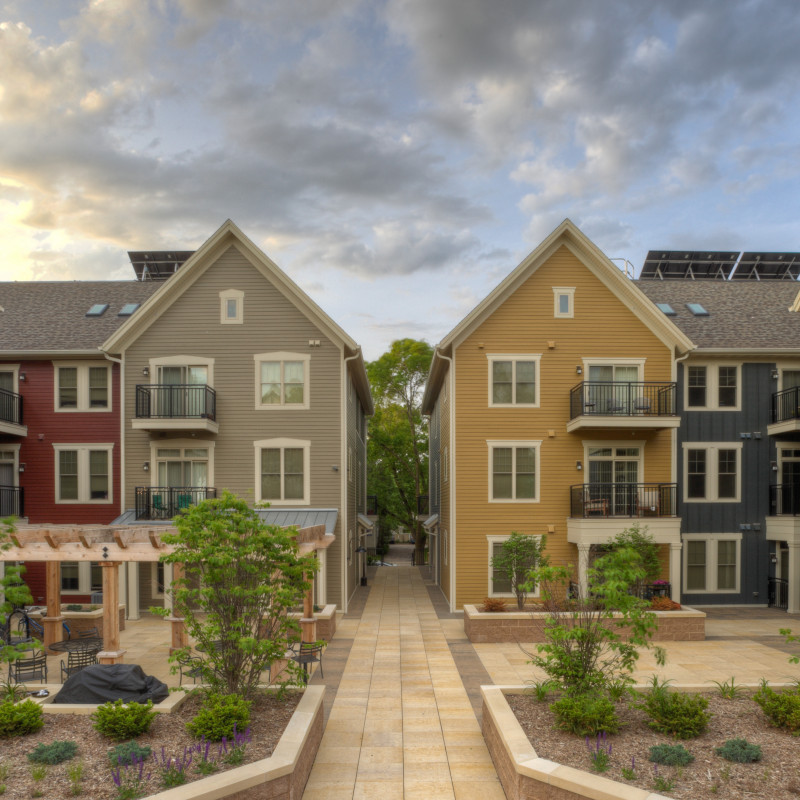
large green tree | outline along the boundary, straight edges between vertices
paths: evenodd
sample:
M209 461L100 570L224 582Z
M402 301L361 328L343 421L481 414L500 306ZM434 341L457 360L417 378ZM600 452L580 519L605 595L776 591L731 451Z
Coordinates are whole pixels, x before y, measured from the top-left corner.
M392 528L402 525L414 531L418 561L424 545L424 539L417 515L417 497L426 494L428 489L428 433L421 414L421 400L434 350L427 342L411 339L402 339L393 342L386 353L366 365L375 403L375 414L370 423L368 443L368 493L376 495L379 515Z

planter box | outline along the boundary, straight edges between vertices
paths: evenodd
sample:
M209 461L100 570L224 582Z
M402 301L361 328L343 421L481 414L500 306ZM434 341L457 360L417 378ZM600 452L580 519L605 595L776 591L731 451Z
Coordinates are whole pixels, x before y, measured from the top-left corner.
M548 613L541 611L487 613L479 611L475 605L464 605L464 627L468 640L473 643L530 642L545 642L544 628ZM705 613L689 607L684 607L679 611L654 611L658 621L658 627L651 641L703 641L705 637Z
M617 782L599 775L568 767L538 756L504 697L506 693L524 693L524 687L481 686L483 700L482 733L508 800L527 800L531 798L546 798L550 800L578 800L585 797L596 800L670 800L662 795Z
M78 632L94 628L98 628L98 634L102 637L103 625L103 607L93 611L66 611L66 604L62 604L60 614L64 619L71 632L71 636L76 637ZM125 604L119 604L119 631L125 630L125 614L126 608ZM47 613L37 611L29 613L31 617L40 620Z
M328 642L333 638L336 630L337 621L335 604L328 604L319 611L313 613L316 621L316 639ZM304 616L299 612L291 612L291 616L299 621Z

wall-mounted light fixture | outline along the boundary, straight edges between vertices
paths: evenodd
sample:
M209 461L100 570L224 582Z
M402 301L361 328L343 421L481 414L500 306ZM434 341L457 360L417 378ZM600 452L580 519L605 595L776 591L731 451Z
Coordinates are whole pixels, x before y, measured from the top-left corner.
M150 463L149 461L145 461L142 467L143 471L148 472L150 467Z
M142 372L143 376L147 377L150 375L150 371L148 366L145 366L142 370Z
M339 467L335 465L331 467L333 472L337 472L339 471Z
M772 564L776 564L778 560L776 555L772 555L770 560Z
M583 371L582 368L582 366L578 365L576 367L576 374L581 375Z
M777 472L778 470L778 465L776 461L771 461L770 464L772 471Z
M776 368L771 370L771 377L773 380L777 380L779 376L779 372Z
M45 434L43 433L39 433L38 435L38 439L39 441L43 441L45 438Z
M20 463L18 469L19 473L24 473L26 469L26 464L24 463Z
M579 459L576 463L576 470L581 471L582 469L582 463Z
M27 378L26 373L22 372L19 375L19 380L23 382L26 381Z

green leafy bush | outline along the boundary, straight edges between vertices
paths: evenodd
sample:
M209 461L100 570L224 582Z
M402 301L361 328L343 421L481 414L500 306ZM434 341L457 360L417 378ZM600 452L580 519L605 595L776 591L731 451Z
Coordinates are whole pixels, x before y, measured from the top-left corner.
M660 744L649 748L649 761L658 764L669 766L686 766L694 761L694 756L681 745Z
M121 765L132 765L134 761L139 762L149 758L151 754L151 747L139 745L136 741L132 740L118 745L109 751L109 759L114 767Z
M739 763L750 763L760 761L762 757L762 750L759 745L751 744L745 739L737 739L726 740L722 747L716 748L715 752L719 755L727 760Z
M224 737L231 738L234 734L234 723L238 731L244 731L249 723L251 702L236 694L226 695L211 693L205 696L200 712L186 725L188 732L199 739L204 736L209 741L219 741Z
M796 690L777 693L764 683L753 697L754 701L759 704L770 722L773 726L786 728L792 731L800 731L800 692Z
M707 712L708 702L703 696L670 692L662 687L651 691L639 705L650 719L648 724L655 730L682 739L695 738L705 731L711 715Z
M40 764L55 765L59 764L71 759L76 755L78 747L74 741L60 741L58 740L48 744L39 743L37 746L28 756L29 761Z
M133 702L125 704L121 699L113 702L109 701L97 707L97 711L91 715L95 729L105 736L120 741L138 736L146 732L157 714L151 710L153 706L152 700L144 704Z
M42 728L44 724L42 709L40 705L31 700L26 700L20 703L5 702L0 705L0 738L26 735Z
M555 714L557 727L579 736L594 736L601 732L614 733L618 731L620 723L615 710L614 704L605 696L598 694L585 694L581 695L568 695L550 705L550 710Z
M81 604L67 604L65 610L72 612L82 612L84 609Z

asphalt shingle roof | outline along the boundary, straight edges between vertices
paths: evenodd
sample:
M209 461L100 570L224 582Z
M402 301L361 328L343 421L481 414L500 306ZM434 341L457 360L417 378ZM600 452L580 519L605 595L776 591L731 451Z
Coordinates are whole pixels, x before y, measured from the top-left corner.
M800 313L788 311L800 291L800 281L675 281L641 280L636 282L637 287L654 303L668 303L677 313L669 318L700 348L761 349L800 349ZM699 303L709 312L709 316L696 316L686 307L686 303Z
M0 282L0 351L92 350L100 346L108 336L130 318L117 316L126 303L142 303L163 286L163 282L117 281L79 281L47 282ZM109 303L109 308L99 317L85 317L91 305Z

